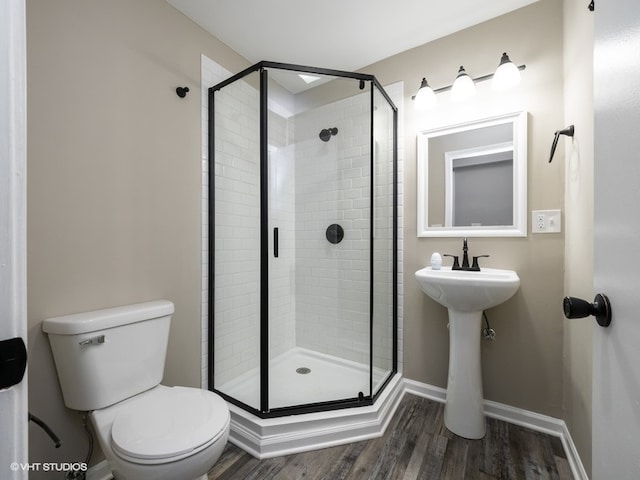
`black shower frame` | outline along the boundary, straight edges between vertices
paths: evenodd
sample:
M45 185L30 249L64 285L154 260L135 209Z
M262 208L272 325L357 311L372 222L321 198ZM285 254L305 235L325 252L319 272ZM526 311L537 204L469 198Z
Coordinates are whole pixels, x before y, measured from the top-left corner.
M398 168L397 148L398 109L374 75L267 61L261 61L249 67L208 89L208 273L208 388L221 396L227 401L260 418L269 418L372 405L397 373L398 357L397 345L398 311ZM392 370L376 393L364 396L361 391L358 397L268 409L269 366L269 357L269 312L268 295L269 291L268 206L268 72L269 68L359 80L360 88L364 90L364 82L371 82L370 96L371 108L370 162L371 170L370 240L369 351L369 393L373 392L373 302L374 252L373 248L374 198L374 119L375 91L380 92L393 111L393 210L392 294L393 298L392 313L393 345L392 350ZM256 71L260 71L260 173L261 199L260 226L261 230L260 289L261 302L260 313L260 410L214 388L214 348L215 324L214 320L215 262L215 218L213 205L215 201L214 167L215 153L215 106L214 93L224 87Z

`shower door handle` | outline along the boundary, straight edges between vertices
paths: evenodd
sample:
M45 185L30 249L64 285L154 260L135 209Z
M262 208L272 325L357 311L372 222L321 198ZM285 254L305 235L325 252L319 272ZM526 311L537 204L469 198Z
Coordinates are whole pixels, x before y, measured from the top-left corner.
M279 231L278 227L274 227L273 232L274 255L277 258L279 255Z

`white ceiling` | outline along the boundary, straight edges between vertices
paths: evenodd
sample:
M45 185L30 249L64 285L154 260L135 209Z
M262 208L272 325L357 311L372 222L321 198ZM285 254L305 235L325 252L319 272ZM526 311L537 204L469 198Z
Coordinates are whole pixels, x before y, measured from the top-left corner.
M354 71L388 57L535 2L536 0L328 0L312 2L308 0L166 0L172 5L252 63L265 60L339 70Z

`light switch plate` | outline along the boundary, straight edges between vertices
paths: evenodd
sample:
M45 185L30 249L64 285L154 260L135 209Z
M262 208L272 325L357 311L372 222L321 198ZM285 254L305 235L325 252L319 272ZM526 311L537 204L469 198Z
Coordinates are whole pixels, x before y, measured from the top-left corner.
M532 211L531 228L532 233L557 233L561 232L561 210L558 209L554 210L542 210Z

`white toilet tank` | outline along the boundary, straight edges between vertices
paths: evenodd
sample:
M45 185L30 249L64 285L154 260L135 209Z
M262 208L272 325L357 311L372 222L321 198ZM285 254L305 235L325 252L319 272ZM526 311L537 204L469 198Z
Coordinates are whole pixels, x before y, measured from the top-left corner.
M68 408L81 411L89 411L103 408L147 390L159 384L163 376L171 317L174 311L174 304L166 299L149 302L51 318L43 321L42 328L48 335L65 403Z

